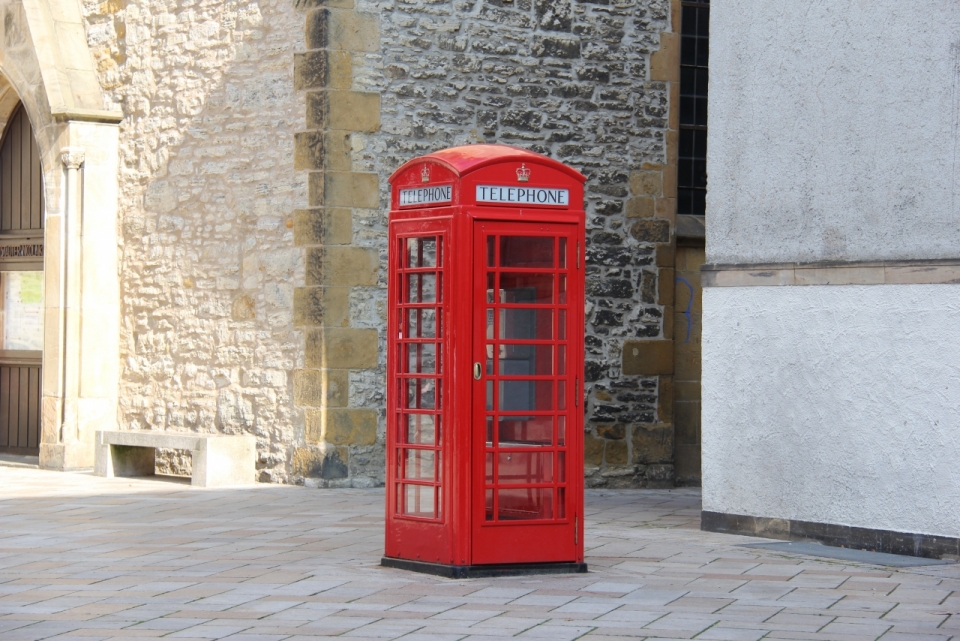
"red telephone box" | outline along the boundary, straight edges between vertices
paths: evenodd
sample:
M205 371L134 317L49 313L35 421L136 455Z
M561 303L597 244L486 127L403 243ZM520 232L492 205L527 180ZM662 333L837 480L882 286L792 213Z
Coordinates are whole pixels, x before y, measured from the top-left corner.
M508 146L480 144L443 150L407 162L391 176L392 204L389 218L386 537L384 565L455 577L534 572L583 572L583 477L584 245L583 174L545 156Z

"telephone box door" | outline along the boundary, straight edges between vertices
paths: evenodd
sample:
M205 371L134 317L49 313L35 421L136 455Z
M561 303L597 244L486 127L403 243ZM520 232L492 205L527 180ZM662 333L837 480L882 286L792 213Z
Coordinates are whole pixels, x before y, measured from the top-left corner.
M486 564L572 561L580 556L581 488L574 466L582 466L582 409L579 404L583 364L579 346L583 335L582 305L570 304L582 300L583 278L578 257L580 241L576 225L560 224L483 222L474 222L475 261L473 364L473 564Z

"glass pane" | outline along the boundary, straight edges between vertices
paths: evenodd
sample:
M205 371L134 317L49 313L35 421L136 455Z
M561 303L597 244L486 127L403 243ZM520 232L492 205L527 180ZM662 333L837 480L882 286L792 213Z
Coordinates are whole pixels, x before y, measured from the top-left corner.
M552 268L554 264L554 237L503 236L500 240L500 267Z
M486 381L486 410L493 410L493 402L494 390L493 381Z
M691 97L680 97L680 123L686 125L691 125L695 124L695 117L694 113L695 105L695 99ZM682 180L679 180L680 184L684 184Z
M692 195L692 190L682 188L678 188L678 213L683 214L691 214L695 213L693 208Z
M552 274L535 274L501 273L500 278L501 298L500 302L512 304L552 304L554 300L553 293L554 278Z
M493 417L486 417L486 442L488 445L492 445L493 439Z
M486 314L486 338L490 339L494 338L494 311L492 308L488 308Z
M565 393L566 389L564 381L559 381L557 387L557 409L564 410L566 409L566 397Z
M566 374L566 346L561 345L557 347L558 351L557 360L557 372L560 376Z
M499 381L499 391L498 408L503 411L546 411L554 409L553 404L553 381L541 381L513 380L513 381Z
M518 417L512 416L503 416L498 419L498 441L501 446L520 445L528 445L551 446L553 442L553 416Z
M488 267L495 267L495 237L490 235L487 239L487 263L486 263Z
M489 452L485 456L485 481L487 485L493 485L493 468L494 454Z
M2 336L2 349L13 350L43 350L43 271L34 272L3 272L0 276L0 285L3 289L2 306L3 331Z
M525 308L501 308L500 312L499 339L518 339L551 340L553 335L553 310L549 309Z
M567 275L559 275L559 297L558 299L560 304L567 304Z
M493 521L493 489L487 489L485 492L485 521Z
M411 516L415 516L429 518L435 517L434 502L434 486L404 485L404 507L403 514Z
M418 239L414 238L408 238L406 241L406 258L407 256L405 267L410 268L414 268L419 266L419 246Z
M696 65L696 38L684 35L681 40L681 65ZM687 8L685 6L684 11L686 12Z
M551 483L553 479L553 452L501 452L498 456L497 478L498 484L514 484Z
M432 450L418 450L406 449L405 453L404 478L416 480L427 480L431 481L435 479L435 452Z
M502 345L500 354L498 371L500 375L513 376L548 375L553 374L553 345Z
M405 442L410 444L425 445L434 445L437 441L437 425L440 419L432 415L418 414L409 414L405 416Z
M681 29L683 34L696 34L696 29L697 17L698 11L696 7L684 6L682 10L682 25Z
M407 373L427 373L432 374L436 372L437 357L436 359L437 346L432 343L428 344L408 344L408 366Z
M437 316L435 308L419 308L408 310L409 324L409 338L435 338L438 336L437 329Z
M407 302L412 303L426 303L437 302L437 274L425 273L423 274L408 274Z
M566 333L567 313L566 310L559 310L558 315L558 340L565 340L567 336Z
M696 66L704 67L708 67L709 59L708 53L709 49L708 39L704 38L696 38L694 39L696 51L695 58L696 56L695 62ZM706 93L706 89L705 87L704 93ZM703 69L705 72L707 69Z
M494 300L494 292L496 288L495 283L495 273L487 273L487 302L490 303L496 302Z
M558 418L557 436L558 438L558 446L565 446L566 426L566 416L560 415Z
M406 296L405 302L414 303L420 302L421 291L420 290L420 274L412 274L406 276L407 281Z
M559 240L559 267L564 270L567 266L567 239L562 236Z
M566 463L565 452L559 452L558 455L557 472L558 482L563 483L566 481Z
M424 238L421 242L421 247L420 251L421 255L422 267L436 267L438 263L438 243L436 238Z
M695 160L693 163L693 187L705 188L707 180L706 167L706 160Z
M425 267L436 267L438 263L438 241L436 237L428 237L424 238L410 238L406 239L406 250L407 258L406 267L410 268Z
M561 519L566 518L565 502L566 494L565 488L560 487L557 491L557 518Z
M553 488L517 488L515 489L499 489L498 494L498 520L541 520L554 518L553 513Z
M705 159L706 155L706 150L707 140L706 131L692 131L694 142L692 155L698 158Z
M407 407L415 409L435 409L436 405L436 379L407 379Z

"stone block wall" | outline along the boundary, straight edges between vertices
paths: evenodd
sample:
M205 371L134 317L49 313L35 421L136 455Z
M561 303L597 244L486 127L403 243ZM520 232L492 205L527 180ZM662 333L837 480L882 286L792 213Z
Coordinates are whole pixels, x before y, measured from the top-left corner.
M353 10L348 2L330 2L306 13L306 50L295 55L294 67L295 87L306 95L306 130L296 135L296 169L308 172L309 206L295 213L295 242L306 250L306 281L295 291L294 322L305 330L305 366L295 372L295 403L306 412L306 444L296 449L293 461L293 475L307 483L328 486L370 486L384 483L384 373L382 358L385 317L385 231L378 175L353 161L353 149L357 140L380 129L380 95L354 87L355 61L379 49L379 25L376 15Z
M306 278L303 251L294 246L294 210L307 204L306 176L293 171L294 132L304 129L304 96L294 90L292 55L304 48L303 13L287 0L167 2L110 0L83 3L86 32L107 100L125 114L120 133L121 378L119 424L123 429L162 429L254 434L258 437L260 480L290 481L290 444L304 440L304 414L294 406L295 371L304 364L304 340L293 318L295 283ZM172 459L170 469L179 469L181 462Z
M385 286L387 177L412 156L458 144L495 141L525 147L565 161L588 175L586 465L591 485L636 486L673 483L672 361L660 355L672 354L676 131L679 3L675 0L479 0L380 2L370 0L191 2L175 6L152 0L135 4L112 0L84 4L87 35L108 100L126 114L121 127L121 200L122 376L119 419L123 428L247 432L259 437L261 480L331 486L381 485L384 475Z
M586 461L589 485L619 486L672 485L673 479L672 373L673 236L676 184L676 117L679 37L670 29L679 23L679 3L666 0L620 0L608 3L535 0L462 0L453 2L336 0L310 10L306 18L307 50L297 55L297 81L307 97L308 130L298 137L299 168L310 171L310 210L299 213L318 257L334 249L357 257L379 255L381 267L376 278L361 269L363 280L347 280L317 258L316 278L310 282L312 260L308 258L308 286L297 293L297 317L310 327L306 343L309 370L297 374L321 379L339 371L338 399L328 400L322 383L311 387L318 396L297 401L308 408L308 441L295 472L325 485L383 482L384 266L389 174L408 159L440 148L476 142L501 142L531 149L565 161L588 175ZM336 327L353 348L331 352L319 339ZM358 359L360 347L376 340L377 358ZM370 411L377 410L375 431Z

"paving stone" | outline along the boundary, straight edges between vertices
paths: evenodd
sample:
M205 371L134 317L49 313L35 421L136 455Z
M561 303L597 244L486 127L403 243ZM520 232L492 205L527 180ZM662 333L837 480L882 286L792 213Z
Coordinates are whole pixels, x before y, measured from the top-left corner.
M383 490L323 490L265 485L239 490L200 490L156 480L98 478L87 475L0 466L0 639L134 639L147 638L313 641L326 638L427 640L529 638L646 639L819 639L827 641L870 639L913 641L960 639L960 567L888 568L807 557L800 561L769 550L737 547L754 539L698 531L699 497L697 490L589 491L586 498L586 541L590 574L578 575L451 580L381 568Z
M767 634L767 630L753 629L743 629L724 627L718 625L709 629L697 636L697 639L713 640L720 641L757 641L762 638Z

